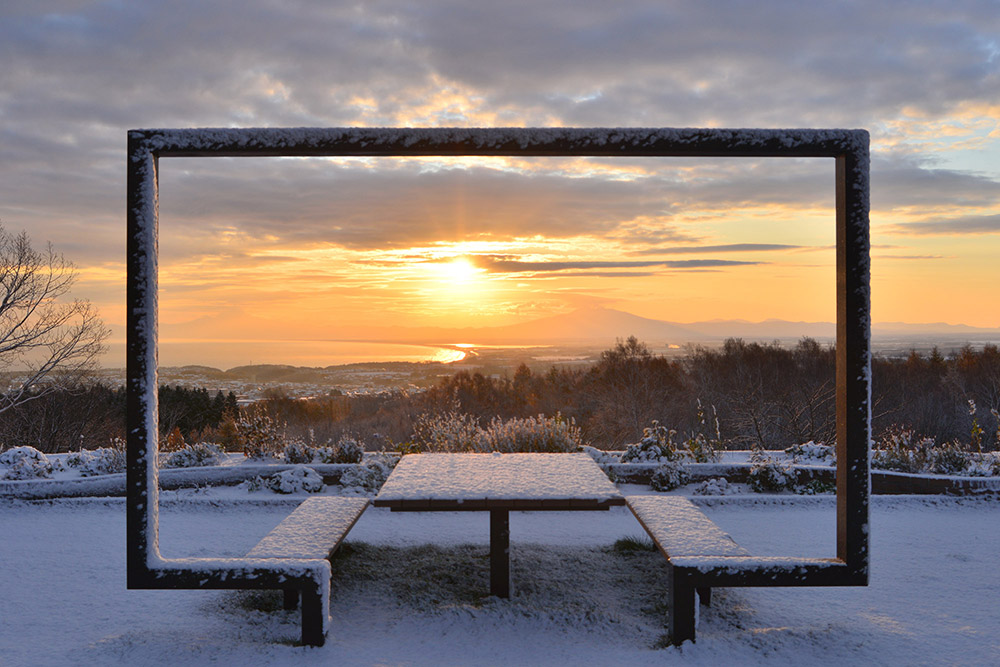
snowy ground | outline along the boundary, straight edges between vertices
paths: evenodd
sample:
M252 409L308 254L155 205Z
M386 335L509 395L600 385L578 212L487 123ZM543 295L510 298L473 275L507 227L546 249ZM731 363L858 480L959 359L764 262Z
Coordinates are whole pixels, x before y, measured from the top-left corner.
M663 633L663 560L653 552L619 553L609 547L620 537L641 535L641 529L624 507L602 512L511 514L515 597L505 601L480 597L488 589L487 516L483 513L394 513L369 508L351 533L345 555L335 560L332 631L324 648L297 647L299 614L281 611L277 595L231 591L128 591L125 587L125 519L122 499L75 499L0 503L0 665L332 664L433 665L888 664L996 665L1000 659L1000 503L992 499L873 497L873 564L869 588L720 590L701 619L698 644L658 649ZM289 512L298 500L240 501L195 492L166 495L161 513L161 549L169 557L242 555ZM834 498L738 496L702 499L706 513L752 552L763 554L827 556L834 552ZM648 487L624 487L624 493L648 492Z

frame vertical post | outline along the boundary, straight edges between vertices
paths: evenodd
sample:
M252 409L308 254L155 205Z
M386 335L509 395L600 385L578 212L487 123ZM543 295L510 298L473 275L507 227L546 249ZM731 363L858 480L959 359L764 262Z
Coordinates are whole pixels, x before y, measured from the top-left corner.
M158 263L157 240L158 204L158 159L136 133L130 132L128 138L127 165L127 346L126 384L127 466L126 472L127 496L127 581L130 588L142 587L149 579L150 556L158 557L158 495L157 474L158 426L156 325L157 321Z
M869 501L870 479L869 462L871 381L870 328L870 270L868 149L866 141L863 147L836 157L837 308L836 381L837 385L836 434L837 472L837 557L847 563L852 578L859 584L867 584L869 553Z

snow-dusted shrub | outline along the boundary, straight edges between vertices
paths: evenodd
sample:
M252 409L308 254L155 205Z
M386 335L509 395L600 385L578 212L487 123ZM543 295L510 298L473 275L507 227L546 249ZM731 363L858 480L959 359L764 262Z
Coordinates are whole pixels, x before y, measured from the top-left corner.
M1000 452L989 452L991 453L975 454L971 455L972 461L967 471L970 476L1000 476Z
M620 456L604 451L588 445L583 445L581 450L589 455L600 465L618 463L620 462Z
M4 477L5 479L16 480L46 478L51 476L53 466L44 453L30 446L22 446L9 449L0 454L0 463L9 466Z
M539 416L504 420L495 417L485 429L479 426L478 420L469 414L454 411L436 415L423 414L418 418L411 441L400 449L408 454L422 451L443 452L576 452L582 444L582 434L574 419L565 419L559 413L554 417Z
M974 463L972 455L957 440L930 447L928 451L928 458L927 467L929 472L948 475L956 475L965 473Z
M716 462L721 460L721 437L719 421L714 404L712 408L712 417L709 421L699 398L697 404L697 415L701 428L698 433L692 433L683 444L682 453L686 458L699 463ZM709 431L711 435L705 436L704 431Z
M187 444L178 426L173 429L165 439L161 437L160 445L161 451L176 451L182 448Z
M360 463L364 455L364 447L362 443L352 438L342 437L338 442L336 447L337 451L337 463Z
M673 440L676 431L662 426L657 420L653 420L650 427L644 428L642 437L639 443L627 445L626 449L621 458L622 463L643 462L673 461L681 457Z
M238 488L244 489L248 492L257 492L266 488L267 482L263 477L259 475L248 479L238 485Z
M301 492L315 493L320 492L325 488L322 476L310 467L300 467L283 471L269 477L265 482L268 488L277 493L286 494Z
M713 407L713 417L710 425L699 399L697 404L698 416L702 430L696 433L691 433L685 441L679 444L674 442L675 430L666 428L656 420L651 421L651 426L644 428L640 443L628 444L621 458L622 463L641 462L653 462L685 460L701 463L717 461L721 459L720 446L719 423ZM704 430L711 430L711 436L704 435Z
M716 462L721 460L721 452L718 451L712 441L707 438L701 433L697 433L688 438L683 444L682 448L677 451L680 455L694 462L701 463Z
M576 452L582 444L582 434L574 419L565 420L560 414L550 418L540 414L536 417L514 418L504 421L495 417L485 431L485 442L488 451L507 452Z
M388 477L399 460L401 456L384 452L369 453L366 458L364 464L351 467L344 471L339 481L344 491L359 493L376 493Z
M785 454L795 462L803 461L807 461L825 464L832 464L835 460L835 447L812 441L807 442L790 446L784 450Z
M340 440L335 444L322 447L316 449L316 458L323 463L333 464L360 463L364 456L364 443L358 440L343 435Z
M414 428L412 443L422 451L441 452L479 452L489 451L485 439L485 433L480 427L476 418L466 413L453 411L441 414L431 414L425 413L419 416Z
M387 470L381 465L371 462L366 462L366 464L354 466L344 471L339 481L340 485L346 490L356 491L365 493L378 491L387 478L391 468Z
M3 479L16 480L47 478L51 476L52 468L51 464L41 462L31 459L24 458L19 460L8 468Z
M335 445L327 445L315 448L313 460L325 464L336 463L337 450Z
M769 459L755 461L748 476L748 484L753 491L760 493L788 491L795 489L797 479L791 465Z
M667 491L675 489L688 482L688 475L681 463L677 461L670 461L658 467L653 473L650 480L650 484L651 488L657 491Z
M888 431L881 439L871 454L871 467L877 469L909 473L927 472L930 460L930 451L934 446L934 440L930 438L917 438L913 430L895 428Z
M915 438L913 430L895 429L885 434L872 453L872 468L876 469L910 473L927 473L956 475L963 474L976 474L983 469L980 463L983 458L982 454L970 452L968 447L956 441L940 444L936 444L932 438Z
M697 495L714 496L731 494L735 492L734 486L730 484L726 478L722 477L716 477L705 480L693 489L692 494Z
M346 490L350 490L364 492L376 492L381 486L385 480L378 468L365 465L359 465L344 471L339 481L340 485Z
M283 457L286 462L293 464L305 464L312 463L319 453L318 449L311 446L303 441L298 439L294 439L284 446Z
M245 457L253 459L265 459L272 458L282 450L282 439L279 427L268 413L265 406L259 403L251 406L243 411L236 425Z
M92 450L83 450L70 455L67 459L67 465L78 468L81 476L85 477L125 472L127 465L125 442L122 438L114 438L111 442L111 446Z
M976 416L977 408L975 401L971 399L967 399L969 414L971 418L970 446L978 452L982 452L982 443L984 434L984 430L980 425Z
M0 453L0 464L5 465L13 465L23 460L28 459L41 463L49 463L48 459L44 453L34 447L28 446L20 446L8 449Z
M358 440L344 436L338 441L336 448L335 463L361 463L364 456L364 443Z
M225 454L218 445L205 442L194 444L184 445L180 449L168 453L164 459L162 465L168 468L182 468L220 465L224 460Z
M818 479L812 479L807 483L798 488L798 492L803 495L815 495L833 493L836 491L836 486L834 482L825 481Z

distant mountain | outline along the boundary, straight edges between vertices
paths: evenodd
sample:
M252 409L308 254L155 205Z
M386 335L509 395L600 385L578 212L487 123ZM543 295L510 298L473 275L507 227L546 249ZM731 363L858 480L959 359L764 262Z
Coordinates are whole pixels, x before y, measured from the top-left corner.
M762 341L781 340L786 341L809 337L822 341L833 341L836 336L836 324L831 322L812 322L769 319L759 322L736 319L679 323L642 317L610 308L594 307L507 326L453 329L392 327L379 329L377 334L368 338L396 342L467 342L483 344L549 344L566 343L611 344L617 339L634 335L641 340L655 345L717 342L731 337ZM957 338L1000 339L1000 330L942 323L913 324L891 322L874 324L873 338L925 338L949 336Z
M831 322L811 322L770 319L758 322L735 319L681 323L648 318L609 308L593 307L506 326L453 328L443 327L370 326L345 328L338 330L297 328L303 339L427 344L472 343L488 345L613 344L616 339L634 336L653 345L718 342L733 337L762 341L781 340L786 341L809 337L822 341L832 341L836 335L836 325ZM161 326L161 339L218 339L220 330L232 332L232 339L244 338L286 340L289 332L287 324L255 317L239 310L233 310L179 324ZM916 324L897 322L873 324L873 337L877 339L926 340L945 338L949 340L1000 340L1000 330L943 323Z
M873 332L878 335L929 335L948 336L952 335L967 336L997 337L1000 333L1000 329L975 327L963 324L933 323L917 324L898 322L873 323Z
M696 342L705 338L702 334L685 326L670 322L646 318L616 310L604 308L587 308L564 314L509 326L492 328L483 334L513 343L595 342L600 341L612 342L619 338L634 336L642 340L675 343Z
M769 319L761 322L751 322L744 320L716 320L686 324L682 325L700 333L703 337L715 340L730 338L741 338L753 340L775 340L796 339L804 337L811 337L819 340L836 338L836 324L828 322L796 322L773 319Z
M283 321L260 318L239 308L229 308L212 315L202 316L188 321L175 323L160 323L159 334L161 340L218 340L222 332L230 332L231 339L282 339L288 336L288 323Z
M699 333L675 323L645 318L621 311L599 307L584 309L512 325L489 327L448 328L440 327L391 327L369 328L350 339L384 342L429 343L435 344L464 342L490 345L527 345L569 343L604 344L633 335L640 339L681 344L685 342L698 341L703 338Z

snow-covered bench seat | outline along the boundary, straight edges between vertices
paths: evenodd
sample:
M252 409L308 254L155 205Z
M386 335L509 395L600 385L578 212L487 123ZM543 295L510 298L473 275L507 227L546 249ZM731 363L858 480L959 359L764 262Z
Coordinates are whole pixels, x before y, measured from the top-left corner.
M331 556L369 504L368 498L326 496L307 499L302 503L247 553L247 558L266 559L321 560ZM323 608L322 596L302 590L302 644L319 645L324 644L327 609ZM299 588L290 587L284 589L284 609L294 609L299 605Z
M674 645L679 645L687 640L695 640L697 597L703 605L710 605L712 587L824 585L835 585L839 582L833 577L815 576L823 571L833 574L836 569L846 567L839 559L771 557L754 557L707 517L697 506L683 496L626 496L626 503L668 561L669 573L669 611L668 632Z

